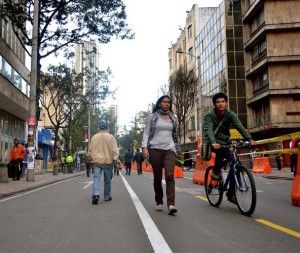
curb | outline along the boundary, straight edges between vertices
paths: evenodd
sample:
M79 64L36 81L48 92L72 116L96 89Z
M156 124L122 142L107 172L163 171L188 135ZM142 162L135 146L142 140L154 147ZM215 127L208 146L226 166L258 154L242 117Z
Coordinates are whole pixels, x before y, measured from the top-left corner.
M51 181L42 183L38 185L33 186L29 186L25 188L19 190L13 191L8 193L0 194L0 200L4 198L5 198L29 191L40 188L44 186L50 185L55 183L65 181L70 179L73 178L78 177L83 175L79 174L75 175L74 175L67 178L64 178Z

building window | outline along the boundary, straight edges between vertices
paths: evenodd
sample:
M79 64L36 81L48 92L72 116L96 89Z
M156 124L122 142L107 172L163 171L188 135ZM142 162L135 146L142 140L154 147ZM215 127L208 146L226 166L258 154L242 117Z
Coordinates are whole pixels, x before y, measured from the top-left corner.
M252 34L256 32L265 22L264 14L264 10L263 8L259 11L258 15L257 15L254 17L252 22L251 23L251 32Z
M172 58L170 58L169 61L169 69L172 70Z
M188 61L192 61L193 59L193 48L191 47L188 51Z
M196 128L195 120L195 116L191 116L193 117L190 117L189 122L190 120L189 125L189 130L195 130Z
M11 65L7 62L5 60L4 65L4 69L3 73L6 78L10 81L12 81L12 69Z
M191 24L188 28L188 39L191 39L192 37L192 26Z
M265 39L261 41L260 41L253 47L252 54L252 62L254 63L265 56L266 56L266 41Z
M264 87L269 85L268 74L267 70L264 71L258 74L256 78L254 80L254 92L259 90Z

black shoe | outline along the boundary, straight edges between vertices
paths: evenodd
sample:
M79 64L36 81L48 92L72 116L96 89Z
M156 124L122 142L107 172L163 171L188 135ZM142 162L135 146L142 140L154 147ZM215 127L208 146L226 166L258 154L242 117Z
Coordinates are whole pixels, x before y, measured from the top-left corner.
M237 201L235 196L232 192L228 191L227 192L226 194L227 198L228 201L234 203L232 204L237 204Z
M112 200L111 196L109 199L105 199L105 201L111 201Z
M95 195L91 198L93 199L92 202L93 205L97 205L98 204L99 196L100 195Z

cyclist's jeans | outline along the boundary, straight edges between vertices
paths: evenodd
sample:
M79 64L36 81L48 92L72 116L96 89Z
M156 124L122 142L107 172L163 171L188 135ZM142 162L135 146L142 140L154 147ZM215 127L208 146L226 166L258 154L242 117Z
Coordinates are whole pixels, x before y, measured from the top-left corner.
M230 154L229 151L230 150L226 148L222 148L217 150L213 148L212 153L213 151L216 155L215 159L214 174L219 174L220 171L224 165L224 159L228 159Z
M218 150L214 150L211 152L215 152L216 156L215 160L214 173L214 174L218 175L220 171L225 164L224 163L224 159L226 159L228 160L230 155L230 151L229 148L222 148ZM234 189L234 179L232 176L230 179L229 190L227 191L232 192Z

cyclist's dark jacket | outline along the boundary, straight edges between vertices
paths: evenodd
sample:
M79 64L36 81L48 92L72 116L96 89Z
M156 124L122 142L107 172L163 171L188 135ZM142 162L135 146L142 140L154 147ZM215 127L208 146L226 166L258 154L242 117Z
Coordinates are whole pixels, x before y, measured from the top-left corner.
M237 116L233 111L227 110L225 112L221 117L218 117L215 112L215 108L214 108L210 110L209 110L204 117L203 124L203 131L204 137L208 139L211 144L219 143L220 144L224 144L229 143L230 133L229 128L230 130L230 125L231 123L246 140L252 140L251 136L246 130L240 121ZM214 131L222 120L224 115L225 118L217 133L215 134L214 135Z

